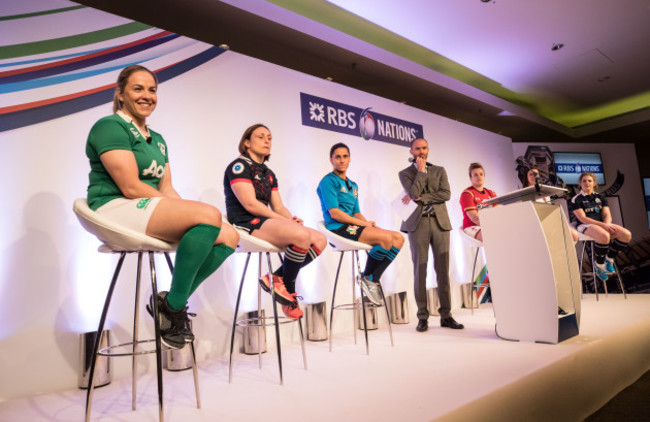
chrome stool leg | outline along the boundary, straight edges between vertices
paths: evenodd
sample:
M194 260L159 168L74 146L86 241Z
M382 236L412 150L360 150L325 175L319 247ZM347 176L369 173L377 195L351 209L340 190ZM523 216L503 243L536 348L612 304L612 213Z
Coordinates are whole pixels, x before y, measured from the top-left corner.
M133 336L132 353L133 353L132 360L132 410L136 410L137 380L137 362L138 344L139 310L140 290L141 272L142 256L143 252L139 250L138 255L136 274L135 299L134 308Z
M230 353L229 360L229 383L233 382L232 381L233 352L234 344L235 330L236 330L238 314L242 291L246 273L251 255L250 251L247 256L238 292L235 308L232 327L231 332ZM261 349L259 342L257 347Z
M390 316L389 312L386 298L383 291L383 288L380 283L380 291L384 305L385 310L387 318L389 334L391 343L391 346L394 347L394 344L392 330L392 325L390 320Z
M191 349L192 363L192 367L194 379L195 388L195 392L197 404L197 408L201 408L200 394L199 390L198 377L198 370L196 362L196 356L195 351L194 342L191 342L190 345Z
M594 246L593 242L590 244L591 254L592 271L594 290L595 288L596 300L599 301L599 297L598 290L597 281L598 277L596 275L596 264L594 254Z
M158 398L159 418L160 422L164 422L163 403L163 390L162 353L162 349L158 314L159 312L157 300L153 300L154 308L154 323L155 335L156 357L156 361L158 384ZM152 293L155 299L157 296L158 292L154 259L154 253L149 250L149 260L151 275Z
M192 369L194 381L196 401L197 403L197 408L201 408L200 392L199 388L198 375L198 370L196 362L196 357L194 343L193 341L190 346L191 348L192 365ZM174 269L171 259L168 252L163 252L171 274L173 275Z
M476 287L477 297L477 306L476 306L478 309L478 287L479 286L475 286L475 270L478 256L479 252L479 248L476 248L476 251L473 264L470 282L470 300L471 312L473 316L474 314L474 288Z
M85 416L85 421L89 422L90 418L92 398L94 389L94 380L95 368L98 356L100 340L103 333L106 318L114 290L121 269L127 252L120 252L120 257L116 266L112 280L108 290L101 316L93 349L93 353L91 363L86 397Z
M304 369L306 370L308 369L307 362L305 345L303 329L302 324L302 317L300 317L297 322L299 327L299 332L300 336L302 353L303 357L303 361Z
M335 307L335 303L336 291L338 284L339 275L344 254L344 252L340 252L340 257L336 273L332 296L332 300L331 304L329 330L330 328L329 339L329 350L331 353L332 349L333 325L333 318Z
M623 294L624 294L624 299L627 299L627 295L624 287L623 282L618 269L618 265L614 261L614 266L616 275L618 279L619 285Z
M259 369L262 369L262 346L261 340L262 332L266 333L265 332L265 325L261 325L261 321L266 321L261 319L262 313L262 289L258 282L257 291L257 297L258 301L257 310L258 322L260 322L257 327L256 334L257 332L258 358L258 363ZM262 253L258 253L258 280L262 275ZM269 279L271 284L273 282Z
M273 316L275 328L276 340L276 348L278 355L278 362L280 381L280 385L283 385L283 372L282 367L281 346L279 328L278 314L277 309L277 304L275 298L275 292L273 284L271 265L270 258L270 253L266 251L268 267L268 273L271 295L272 302Z
M363 318L363 323L365 339L366 347L366 354L369 355L369 345L367 325L366 305L366 301L364 300L364 296L363 289L361 289L360 302L361 300L361 310ZM358 251L354 250L353 253L353 267L354 265L354 260L356 257L357 271L357 276L358 278L362 277L362 272L360 266L360 262L358 254ZM356 333L356 326L355 328L355 335ZM353 274L354 272L354 266L353 268ZM354 282L353 287L354 289Z
M581 279L581 300L583 297L584 287L582 287L582 274L584 258L584 255L586 243L583 240L582 250L580 259L580 263L579 272Z
M379 283L380 292L382 297L387 318L388 323L388 327L391 344L391 346L394 346L392 331L392 327L386 298L383 291L383 286ZM365 315L365 309L364 311L364 328L366 339L367 350L367 354L369 354L368 338L366 320ZM354 251L356 256L357 266L357 270L360 278L362 273L360 265L360 259L359 261L358 251ZM363 292L362 294L362 303L363 301Z
M352 322L353 326L354 340L354 344L357 345L357 322L359 318L359 307L356 302L356 287L358 283L355 273L355 258L354 251L351 251L351 275L352 297L353 320Z

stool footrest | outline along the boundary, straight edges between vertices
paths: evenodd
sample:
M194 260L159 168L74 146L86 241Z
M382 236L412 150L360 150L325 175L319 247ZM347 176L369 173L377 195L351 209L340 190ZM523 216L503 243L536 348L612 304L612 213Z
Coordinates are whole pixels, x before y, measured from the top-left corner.
M237 326L246 327L269 326L274 326L274 317L272 316L264 317L258 317L239 320L236 323ZM278 324L286 324L300 321L298 319L292 319L285 316L278 316Z
M143 355L146 354L156 353L155 349L136 351L138 352L127 352L119 353L113 352L113 350L121 347L132 346L135 344L139 344L155 342L155 339L148 339L144 340L139 340L135 342L128 342L110 346L99 350L98 355L111 357ZM161 351L172 350L177 350L167 347L161 343Z
M362 304L359 302L355 303L349 303L337 305L332 308L334 310L355 310L356 308L360 308ZM378 306L373 303L366 303L366 306Z

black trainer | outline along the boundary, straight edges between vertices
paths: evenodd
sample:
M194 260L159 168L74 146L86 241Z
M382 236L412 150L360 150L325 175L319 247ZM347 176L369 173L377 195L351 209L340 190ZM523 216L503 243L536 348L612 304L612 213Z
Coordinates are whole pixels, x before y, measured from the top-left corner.
M194 340L194 336L189 326L189 319L186 306L179 310L175 310L170 307L167 301L167 292L159 292L157 296L158 302L159 326L160 327L161 341L168 347L177 349ZM153 296L151 294L149 303L146 307L149 314L153 316Z

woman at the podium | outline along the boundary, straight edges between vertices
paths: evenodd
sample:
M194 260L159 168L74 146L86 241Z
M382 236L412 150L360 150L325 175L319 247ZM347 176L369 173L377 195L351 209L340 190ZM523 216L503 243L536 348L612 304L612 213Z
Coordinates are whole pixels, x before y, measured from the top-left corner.
M485 171L480 163L471 163L469 167L469 177L472 185L464 190L460 197L460 204L463 211L463 231L470 236L482 241L482 236L478 211L478 207L483 201L497 196L495 192L484 187Z
M527 172L524 180L523 181L523 188L533 186L537 183L542 183L540 176L540 172L538 168L532 166ZM571 225L569 228L572 236L573 241L575 244L578 240L578 233ZM551 204L552 202L550 195L545 197L539 198L535 202L539 202Z
M596 176L590 172L584 172L580 175L579 182L581 191L569 201L569 208L577 230L593 238L594 242L594 252L596 264L596 275L605 282L615 271L614 260L617 254L627 246L631 239L630 231L621 226L612 223L612 218L606 198L595 192L596 185Z

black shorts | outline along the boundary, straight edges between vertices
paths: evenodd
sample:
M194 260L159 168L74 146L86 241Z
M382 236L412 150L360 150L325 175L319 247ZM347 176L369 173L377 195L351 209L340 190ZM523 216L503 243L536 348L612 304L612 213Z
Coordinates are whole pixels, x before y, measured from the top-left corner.
M254 217L250 220L240 221L236 223L231 224L237 229L243 230L249 234L252 234L256 230L260 229L264 222L270 218L267 217Z
M347 239L355 241L359 241L361 234L365 228L365 226L343 224L340 228L333 230L329 230L332 232Z

